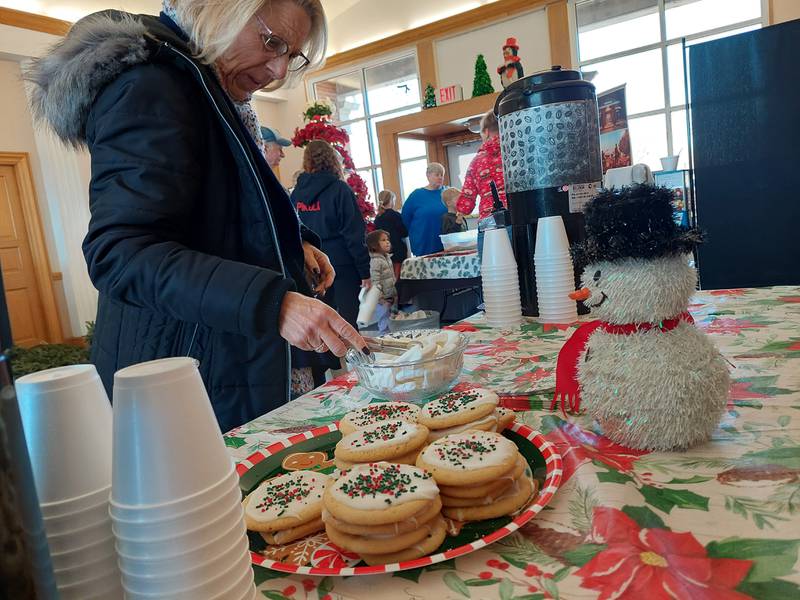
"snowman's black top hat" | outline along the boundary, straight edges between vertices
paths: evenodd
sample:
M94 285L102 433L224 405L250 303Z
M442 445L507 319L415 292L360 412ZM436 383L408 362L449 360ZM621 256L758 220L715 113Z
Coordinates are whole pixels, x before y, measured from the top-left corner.
M665 188L648 185L635 185L617 190L603 190L585 206L586 239L571 248L577 268L582 268L591 263L636 258L648 259L666 256L689 253L704 237L698 229L681 227L674 221L673 192Z

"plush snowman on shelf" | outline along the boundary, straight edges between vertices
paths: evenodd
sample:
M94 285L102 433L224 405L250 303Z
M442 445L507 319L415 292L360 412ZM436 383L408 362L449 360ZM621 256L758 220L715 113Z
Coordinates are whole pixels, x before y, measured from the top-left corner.
M696 270L689 264L692 248L702 240L699 230L679 227L673 219L672 191L647 185L639 185L616 191L603 191L585 207L586 240L572 248L576 265L583 265L583 289L570 296L585 303L598 320L580 326L559 353L554 408L559 403L575 412L583 409L601 425L604 434L618 444L638 449L681 450L707 441L717 426L726 405L730 383L727 364L709 338L696 328L687 308L696 286Z

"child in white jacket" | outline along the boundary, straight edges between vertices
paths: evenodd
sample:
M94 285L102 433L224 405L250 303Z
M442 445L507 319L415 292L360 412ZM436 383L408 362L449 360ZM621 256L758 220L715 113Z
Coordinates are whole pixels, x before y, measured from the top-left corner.
M395 283L394 269L391 260L391 245L388 232L381 230L375 230L367 235L366 241L370 256L370 273L372 284L380 290L381 298L375 313L378 318L378 329L381 334L388 331L389 318L397 298Z

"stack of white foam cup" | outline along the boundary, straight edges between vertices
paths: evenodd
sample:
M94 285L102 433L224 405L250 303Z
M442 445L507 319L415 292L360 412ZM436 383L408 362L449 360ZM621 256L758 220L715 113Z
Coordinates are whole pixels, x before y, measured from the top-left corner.
M481 269L483 296L487 322L491 327L506 328L518 327L522 321L522 316L517 266L509 238L505 228L486 230L484 240Z
M99 598L112 599L123 597L109 514L109 493L111 484L112 408L93 365L76 365L41 371L16 379L15 386L45 532L59 595L62 600Z
M534 257L539 315L540 322L555 323L568 323L577 320L577 309L576 302L568 297L575 289L574 270L569 248L569 244L563 221L561 216L541 217L537 224L537 233Z
M113 475L110 510L125 595L128 600L181 599L204 600L250 600L256 596L237 474L226 448L195 361L190 358L170 358L135 365L118 371L114 379L113 444Z

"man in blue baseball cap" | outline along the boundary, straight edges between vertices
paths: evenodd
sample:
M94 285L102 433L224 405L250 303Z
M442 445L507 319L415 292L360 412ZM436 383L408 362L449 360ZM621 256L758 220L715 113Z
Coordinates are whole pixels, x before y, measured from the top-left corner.
M273 170L278 168L280 162L284 156L283 148L291 145L290 140L283 138L277 129L263 126L262 125L261 130L262 137L265 144L265 153L267 162Z

